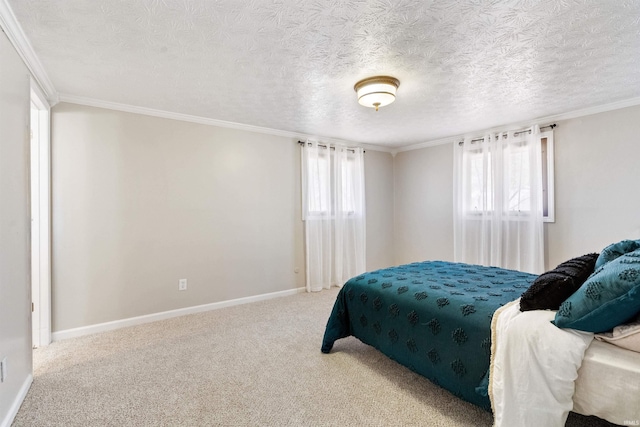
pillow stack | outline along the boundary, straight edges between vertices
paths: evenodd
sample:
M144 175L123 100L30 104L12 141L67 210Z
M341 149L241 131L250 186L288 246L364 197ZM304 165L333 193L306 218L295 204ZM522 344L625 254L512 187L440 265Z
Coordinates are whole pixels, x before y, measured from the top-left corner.
M608 331L634 318L640 311L640 240L626 240L606 247L596 261L594 272L577 291L567 298L560 306L554 321L555 325L562 328L571 328L596 333Z
M563 262L554 269L540 275L522 295L520 301L520 307L521 311L550 309L551 310L558 310L561 304L569 297L581 287L594 270L598 257L598 253L591 253Z

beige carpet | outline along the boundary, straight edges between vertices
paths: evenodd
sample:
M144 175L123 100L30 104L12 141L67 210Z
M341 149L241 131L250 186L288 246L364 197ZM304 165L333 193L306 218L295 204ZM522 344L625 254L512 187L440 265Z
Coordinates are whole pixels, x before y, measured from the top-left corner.
M353 338L339 340L329 356L319 351L326 321L337 291L326 291L314 294L303 294L223 309L55 343L34 352L34 382L14 422L15 426L491 426L491 414L462 401ZM571 414L567 426L595 426L610 425L599 420Z

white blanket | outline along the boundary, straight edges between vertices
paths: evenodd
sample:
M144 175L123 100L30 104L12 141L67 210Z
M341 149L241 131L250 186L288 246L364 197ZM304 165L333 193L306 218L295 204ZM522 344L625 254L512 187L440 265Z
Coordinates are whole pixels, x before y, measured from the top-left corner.
M555 315L555 311L535 311L519 312L519 299L497 310L492 319L492 347L489 390L494 416L494 426L499 427L556 426L563 427L573 406L574 382L582 362L585 351L593 339L593 334L569 329L561 329L550 323Z

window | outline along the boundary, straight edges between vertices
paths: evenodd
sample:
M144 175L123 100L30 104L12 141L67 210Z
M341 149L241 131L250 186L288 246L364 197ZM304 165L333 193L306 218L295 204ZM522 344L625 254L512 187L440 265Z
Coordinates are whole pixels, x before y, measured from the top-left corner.
M359 197L358 193L360 182L358 177L357 164L354 155L348 153L337 161L334 150L323 149L313 160L308 162L308 178L307 216L334 216L337 210L345 215L354 215L360 211L358 204ZM337 191L332 191L334 187Z
M531 188L529 184L532 175L529 151L516 140L502 151L504 168L503 172L492 170L492 153L483 153L480 149L469 153L468 162L469 172L467 186L467 194L466 209L469 214L493 211L495 200L498 195L494 194L494 181L503 180L504 184L502 191L506 192L504 199L506 205L504 211L514 213L525 213L531 210ZM554 215L553 132L545 132L541 134L541 151L543 214L543 221L548 222L554 222Z
M330 182L329 172L330 172L329 157L327 153L323 153L316 158L314 162L309 162L308 184L310 189L314 189L314 191L309 191L308 196L308 214L319 216L329 214L330 204L330 190L326 183Z
M480 212L494 209L493 202L493 189L491 169L491 156L489 155L485 160L480 152L473 154L470 158L470 183L469 187L470 191L470 200L467 205L470 212ZM487 191L483 191L486 187Z
M545 222L555 222L554 180L554 147L553 132L546 132L541 134L542 163L543 197L543 218Z
M347 159L341 163L342 186L340 207L343 213L349 215L354 215L357 210L356 202L358 198L355 193L355 185L356 179L355 168L356 163L354 159L347 157Z

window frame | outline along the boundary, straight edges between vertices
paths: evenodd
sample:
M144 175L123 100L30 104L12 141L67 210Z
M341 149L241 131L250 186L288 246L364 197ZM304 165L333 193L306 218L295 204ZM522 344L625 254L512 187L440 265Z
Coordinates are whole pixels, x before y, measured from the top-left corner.
M540 132L542 151L543 192L543 223L555 223L555 176L554 172L555 168L554 163L554 132L552 131ZM546 212L544 211L545 207L545 201L546 203ZM546 140L543 144L542 140Z

